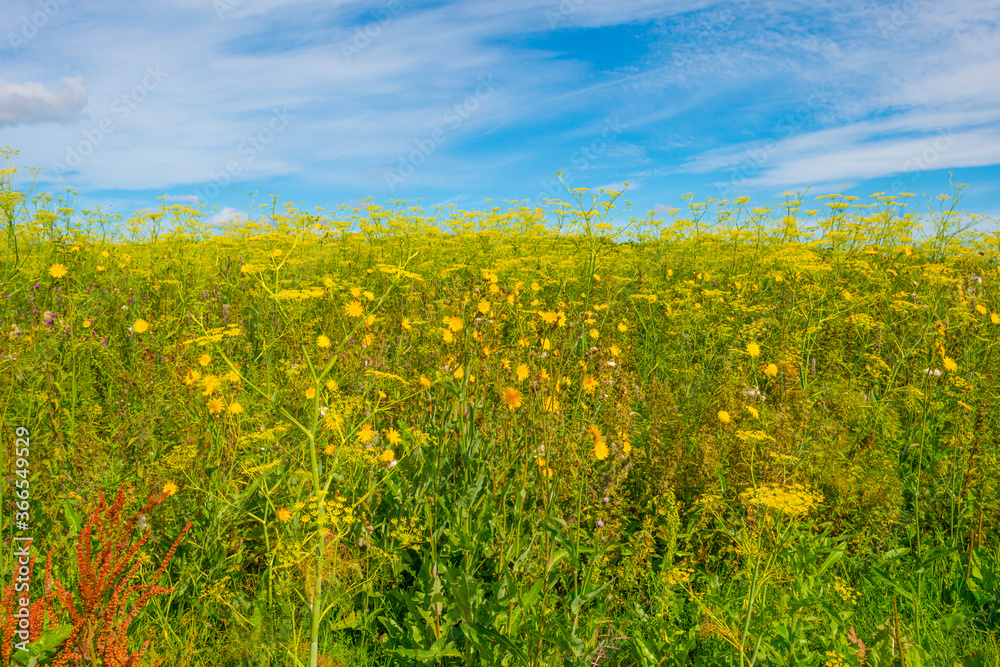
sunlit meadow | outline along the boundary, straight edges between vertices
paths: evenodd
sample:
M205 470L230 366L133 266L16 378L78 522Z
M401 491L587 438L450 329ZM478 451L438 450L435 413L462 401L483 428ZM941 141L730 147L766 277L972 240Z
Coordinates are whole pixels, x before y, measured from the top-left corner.
M941 195L938 210L917 217L915 197L790 194L781 210L757 209L747 200L693 202L664 218L623 219L624 193L569 190L552 226L542 210L516 204L477 211L425 210L403 204L311 212L275 201L220 230L206 228L202 209L168 205L123 221L32 189L7 152L0 199L6 242L0 348L3 388L3 664L102 665L639 665L997 665L1000 630L1000 462L998 458L1000 235L970 229L954 195ZM28 650L16 649L15 514L30 490L32 624ZM29 474L16 475L15 438L30 430Z

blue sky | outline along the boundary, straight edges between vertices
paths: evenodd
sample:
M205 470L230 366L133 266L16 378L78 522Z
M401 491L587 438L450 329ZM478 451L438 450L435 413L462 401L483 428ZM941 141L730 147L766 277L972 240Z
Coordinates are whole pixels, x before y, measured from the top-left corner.
M632 217L682 206L685 192L698 201L750 196L757 206L780 202L784 191L809 189L803 209L815 208L814 195L913 192L917 211L949 187L949 178L969 184L959 208L1000 219L1000 29L994 0L847 2L591 0L353 1L335 0L6 0L0 23L0 143L20 150L16 165L39 167L38 188L54 192L73 187L86 207L125 214L165 202L200 202L213 207L216 220L243 208L238 192L258 191L256 203L270 202L270 194L312 208L397 199L420 205L483 208L485 199L541 203L547 197L567 198L556 172L572 187L626 189Z

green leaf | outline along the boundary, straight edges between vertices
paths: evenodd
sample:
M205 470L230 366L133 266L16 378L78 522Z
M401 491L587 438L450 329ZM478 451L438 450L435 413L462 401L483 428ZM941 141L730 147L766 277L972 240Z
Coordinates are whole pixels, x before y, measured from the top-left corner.
M906 555L910 553L910 548L904 547L893 549L887 552L885 556L876 563L874 567L878 569L890 561Z
M574 615L579 613L579 609L585 604L590 601L595 597L603 590L609 586L611 582L607 582L602 586L579 595L571 602L571 611Z

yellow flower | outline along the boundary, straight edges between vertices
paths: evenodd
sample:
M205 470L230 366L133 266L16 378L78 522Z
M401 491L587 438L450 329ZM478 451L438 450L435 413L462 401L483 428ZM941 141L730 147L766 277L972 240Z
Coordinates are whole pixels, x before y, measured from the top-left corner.
M599 329L593 328L588 331L589 336L595 340L599 339L600 335Z
M769 377L776 377L778 373L778 369L775 363L770 363L766 365L764 371L765 375Z
M609 451L606 444L603 439L596 442L594 447L592 453L594 457L598 460L604 460L609 456Z
M317 337L316 341L316 345L320 348L325 349L331 347L331 341L329 337L322 334Z
M539 314L544 323L549 324L554 324L558 319L558 313L553 311L544 311Z
M371 301L375 298L374 294L370 291L364 291L363 294L367 300Z
M746 350L749 355L754 358L758 357L760 354L760 349L759 345L755 342L751 342L746 345Z
M1000 324L1000 314L999 314L995 312L990 315L990 319L993 324Z
M557 398L551 396L547 396L543 401L543 409L547 412L558 412L561 408L560 404Z
M67 273L67 269L64 265L56 263L57 264L52 264L49 270L50 275L54 278L60 278L64 277Z
M221 398L216 397L212 399L208 402L208 407L211 414L219 414L223 411L224 407L224 403Z
M986 307L979 303L976 307L976 311L980 314L984 315L988 312L987 311Z
M608 350L609 354L613 357L618 357L621 353L620 349L617 345L613 345Z
M411 330L412 328L411 323L409 318L405 317L404 316L401 323L401 327L405 330Z
M287 522L293 517L288 509L283 508L277 511L277 518L283 522Z
M460 366L454 371L453 376L456 379L460 379L464 377L464 372L463 368Z
M361 288L355 286L350 289L351 296L355 299L360 299L362 292Z
M83 328L88 328L91 326L91 322L89 320L85 320L82 324Z
M491 303L486 300L481 300L478 305L478 311L482 314L488 314L491 309Z
M175 483L167 481L162 488L162 493L168 496L174 495L179 491L178 487Z
M228 409L231 414L236 415L241 414L243 411L241 404L235 401L230 404Z
M364 310L360 302L355 300L348 303L345 308L345 311L348 316L355 318L360 317L364 314Z
M385 449L382 453L381 458L383 462L388 463L395 459L395 452L391 449Z
M138 319L133 323L133 328L134 332L142 334L150 329L148 322L143 319Z
M521 406L522 400L521 392L514 388L506 387L503 393L503 402L511 409L515 409Z
M459 332L464 326L464 325L460 317L450 316L452 317L445 317L444 320L445 323L452 332Z
M334 282L331 276L325 276L323 282L325 287L330 288L334 287Z
M325 385L328 391L333 392L338 391L339 387L336 381L331 379L326 382Z
M950 357L945 357L943 361L943 365L945 369L950 372L954 372L958 370L958 366L956 362Z
M309 387L305 390L304 395L306 399L311 400L315 398L316 392L315 387Z
M442 335L442 340L446 343L450 343L454 341L454 337L452 331L449 329L444 329Z
M583 388L588 395L593 395L598 383L592 376L587 376L582 383Z
M726 424L730 423L731 419L729 413L725 411L718 411L718 418L721 423Z
M755 408L751 406L746 406L746 410L756 419L759 419L759 411Z
M617 325L618 331L622 333L623 333L627 332L628 328L627 324L623 322Z
M201 366L207 366L211 361L211 356L206 353L199 357L198 361Z
M362 426L357 435L358 440L363 444L370 442L376 434L376 432L371 425L366 423Z
M402 438L400 433L394 428L389 428L386 433L386 437L389 443L394 446L398 445L402 442Z
M421 374L419 379L420 383L424 388L428 388L431 386L431 382L425 374Z

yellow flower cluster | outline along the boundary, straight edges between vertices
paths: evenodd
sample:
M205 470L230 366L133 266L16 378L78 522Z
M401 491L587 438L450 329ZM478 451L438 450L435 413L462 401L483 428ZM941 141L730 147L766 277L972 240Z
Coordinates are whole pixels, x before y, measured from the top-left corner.
M750 489L740 494L740 498L749 505L764 507L794 516L800 516L813 510L823 499L822 495L808 489L801 484L794 484L786 486L766 484L754 489Z

